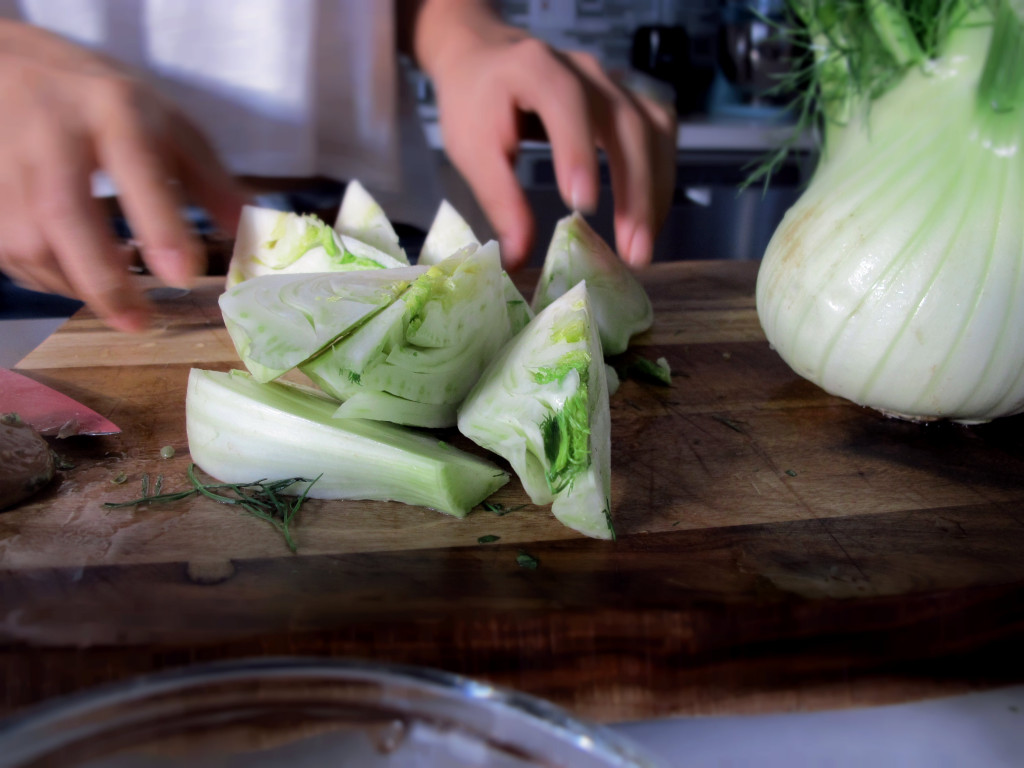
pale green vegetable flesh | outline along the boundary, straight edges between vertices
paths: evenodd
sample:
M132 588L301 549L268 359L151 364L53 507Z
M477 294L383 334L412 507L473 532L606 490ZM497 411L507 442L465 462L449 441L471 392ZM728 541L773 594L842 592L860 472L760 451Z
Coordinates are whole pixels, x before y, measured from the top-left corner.
M269 381L296 367L342 335L363 323L391 304L427 270L421 266L396 269L310 274L267 275L247 280L221 294L219 304L226 327L241 359L259 381Z
M339 235L352 237L385 253L400 262L407 265L409 261L404 249L399 245L399 238L381 206L358 181L353 180L346 185L334 228Z
M479 245L479 241L470 226L452 205L446 201L442 201L424 241L417 263L429 265L437 264L465 247L472 245ZM518 333L534 317L534 311L507 273L503 273L503 287L513 334Z
M502 276L502 287L513 336L521 331L534 317L535 313L530 305L525 299L508 274L503 271Z
M605 354L614 355L625 351L632 336L649 328L653 321L653 309L646 292L624 263L577 212L557 222L532 301L532 309L537 313L581 281L586 281Z
M362 398L357 411L364 418L398 419L413 426L454 426L454 406L461 402L484 368L512 333L502 289L502 274L496 243L492 242L478 248L472 246L427 269L389 308L299 367L326 392L344 401L360 393L382 392L414 403L419 407L390 408L388 398ZM354 412L357 406L340 409L339 416ZM374 404L384 405L378 412Z
M480 245L479 241L467 222L446 199L441 204L427 233L417 261L421 265L430 265L437 264L468 245Z
M231 260L227 271L226 286L229 288L254 277L271 274L287 274L376 269L406 266L407 262L398 261L386 253L352 238L340 237L330 226L311 214L298 214L253 206L243 206Z
M337 403L312 391L282 382L258 383L247 374L238 371L230 373L193 369L190 374L186 399L186 424L189 447L194 463L222 483L245 483L260 478L272 481L292 477L319 478L309 490L309 497L328 499L392 500L427 507L461 517L509 481L509 475L492 463L432 438L392 424L358 419L334 419ZM307 486L300 484L295 493L302 493Z
M334 414L335 418L360 418L387 421L396 424L426 428L439 428L450 427L456 423L457 406L450 404L439 404L416 402L381 391L359 391L349 397L339 406Z
M952 29L926 61L893 24L877 46L879 61L890 46L891 61L912 63L852 88L853 68L825 43L837 34L826 19L811 17L820 60L827 62L825 150L808 189L785 216L768 247L760 269L756 293L758 313L768 341L796 372L834 394L887 413L915 420L949 419L972 424L1024 411L1024 143L1024 23L1020 7L1002 0L993 4L960 3L943 22Z
M552 513L564 524L590 537L615 538L610 516L610 412L603 354L585 283L580 283L540 312L525 329L512 339L490 365L459 408L458 430L482 447L508 459L534 504L552 504Z

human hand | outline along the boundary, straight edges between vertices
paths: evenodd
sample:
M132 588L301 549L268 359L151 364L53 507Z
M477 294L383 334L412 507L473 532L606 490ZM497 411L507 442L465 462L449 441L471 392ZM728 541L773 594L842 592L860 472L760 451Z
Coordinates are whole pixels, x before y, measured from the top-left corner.
M560 53L522 31L503 24L483 4L469 0L429 0L421 10L415 37L415 51L421 65L433 81L437 94L442 135L448 156L466 180L498 234L505 263L510 269L522 265L528 257L534 236L532 212L515 175L514 161L522 133L524 113L537 115L550 141L559 191L567 207L587 213L596 207L599 189L597 148L604 149L609 163L614 201L614 227L617 252L634 268L651 262L654 239L670 207L675 175L676 121L673 108L627 90L611 79L592 56L580 53Z
M243 197L201 134L171 104L111 61L42 30L16 22L0 21L0 168L0 270L25 287L83 299L109 326L126 331L140 331L149 325L150 307L128 270L127 253L117 245L99 204L91 195L91 173L99 168L111 175L135 238L142 243L142 259L151 272L169 285L187 287L202 270L205 252L180 215L185 193L205 207L227 232L235 230Z

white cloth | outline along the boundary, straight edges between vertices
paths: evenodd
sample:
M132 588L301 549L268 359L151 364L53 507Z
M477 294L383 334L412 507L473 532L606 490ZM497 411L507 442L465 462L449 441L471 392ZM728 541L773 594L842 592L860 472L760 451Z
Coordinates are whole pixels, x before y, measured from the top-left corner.
M436 173L416 116L411 89L401 73L396 50L396 24L394 3L378 0L0 0L0 14L18 17L111 56L135 68L177 103L209 137L226 166L236 174L275 177L325 176L342 180L358 179L378 198L391 218L425 226L434 213L440 197Z

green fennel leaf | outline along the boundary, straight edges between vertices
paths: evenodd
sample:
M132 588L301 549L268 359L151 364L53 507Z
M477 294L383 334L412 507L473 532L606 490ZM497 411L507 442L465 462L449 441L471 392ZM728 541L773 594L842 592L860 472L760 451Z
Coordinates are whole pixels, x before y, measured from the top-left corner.
M238 506L249 514L273 525L282 535L288 548L294 553L298 550L291 533L291 525L318 477L311 480L300 477L272 481L260 480L247 483L204 483L195 475L195 464L190 464L187 469L187 476L192 485L191 489L161 494L163 476L158 476L151 494L148 474L142 475L142 492L140 497L126 502L105 502L104 508L121 508L138 506L143 504L172 502L193 496L200 495L223 504ZM284 491L299 483L307 484L299 496L287 496Z
M539 562L536 558L524 551L521 551L517 554L516 561L519 566L525 569L531 570L535 570L539 567Z

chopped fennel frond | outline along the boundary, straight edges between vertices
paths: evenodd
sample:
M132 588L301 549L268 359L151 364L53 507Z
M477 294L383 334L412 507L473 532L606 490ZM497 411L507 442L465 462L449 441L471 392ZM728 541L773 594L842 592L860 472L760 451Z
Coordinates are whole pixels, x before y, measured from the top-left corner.
M594 538L615 538L610 516L610 417L605 362L585 283L579 283L540 312L528 326L509 342L480 378L459 409L458 429L479 445L508 459L534 504L552 504L552 513L567 526Z
M357 412L361 417L391 420L415 426L453 426L455 410L484 368L512 334L502 287L502 275L496 242L479 247L470 246L427 270L390 306L299 368L326 392L344 401L361 393L385 393L420 406L399 408L389 398L361 398L356 405L339 408L339 418Z
M509 481L509 475L492 463L432 438L392 424L358 419L337 419L333 416L337 403L306 388L283 382L259 383L242 371L228 373L195 369L190 372L186 401L186 425L189 447L194 463L210 475L225 483L251 482L255 476L270 481L292 477L319 477L307 491L311 498L334 499L392 500L426 507L461 517ZM295 489L300 494L306 485Z
M409 260L390 221L380 205L359 182L353 180L346 185L334 228L339 235L355 238L390 256L402 264L409 265Z
M219 301L223 319L241 360L259 381L269 381L299 365L342 335L357 327L394 302L427 269L420 267L309 274L282 274L257 277L238 284L221 295Z
M253 206L243 206L226 280L226 287L230 288L248 279L262 275L325 272L389 268L408 265L383 252L351 238L341 237L328 225L312 214L298 214Z
M653 321L653 309L646 292L627 267L578 212L558 221L551 240L532 301L532 309L537 313L581 281L586 281L605 354L614 355L625 351L632 336L649 328Z

